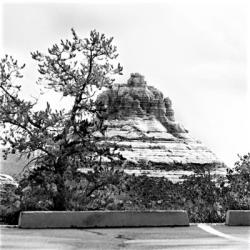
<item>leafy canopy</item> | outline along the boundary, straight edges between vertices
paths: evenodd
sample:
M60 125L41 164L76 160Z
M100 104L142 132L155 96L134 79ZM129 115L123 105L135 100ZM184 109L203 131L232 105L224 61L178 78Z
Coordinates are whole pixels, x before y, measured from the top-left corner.
M40 74L38 83L56 92L60 92L64 96L70 96L73 100L73 105L67 112L65 109L53 110L48 102L46 109L37 111L34 108L38 103L25 100L20 97L20 92L21 86L15 83L15 80L23 77L22 72L25 65L20 65L13 57L6 55L0 62L0 125L3 129L3 133L0 139L5 147L4 154L6 158L9 153L20 153L29 156L35 152L39 153L36 161L42 158L47 157L51 163L56 164L70 156L75 155L92 155L94 151L98 153L98 148L93 136L94 132L99 131L103 132L103 122L101 106L97 107L93 99L95 92L104 87L109 87L113 84L115 74L122 74L122 68L119 63L117 67L114 66L114 61L118 56L116 47L112 45L113 38L106 38L105 35L93 30L88 38L81 39L72 28L72 40L61 40L61 44L55 44L49 49L47 55L38 51L31 53L33 59L38 62L38 70ZM106 152L99 152L101 155Z

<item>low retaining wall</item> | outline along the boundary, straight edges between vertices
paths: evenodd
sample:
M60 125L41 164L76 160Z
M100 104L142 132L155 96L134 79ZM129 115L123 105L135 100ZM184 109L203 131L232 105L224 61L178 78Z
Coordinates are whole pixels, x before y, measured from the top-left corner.
M250 226L250 210L228 210L226 216L226 225L231 226Z
M162 226L189 226L189 222L187 212L182 210L163 210L159 211L37 211L21 212L19 219L19 227L22 228L94 228L98 227L102 228L107 227L139 227Z

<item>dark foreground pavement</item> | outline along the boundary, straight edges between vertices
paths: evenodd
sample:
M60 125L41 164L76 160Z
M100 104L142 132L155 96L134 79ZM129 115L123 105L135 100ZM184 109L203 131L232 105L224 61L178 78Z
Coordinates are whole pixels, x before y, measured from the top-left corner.
M5 226L1 226L1 232L0 249L20 249L31 250L44 249L57 250L92 249L105 249L109 250L114 249L177 249L175 250L184 249L223 249L228 250L232 249L245 250L250 249L250 227L230 227L222 225L198 224L189 227L133 228L99 229L30 229L9 228Z

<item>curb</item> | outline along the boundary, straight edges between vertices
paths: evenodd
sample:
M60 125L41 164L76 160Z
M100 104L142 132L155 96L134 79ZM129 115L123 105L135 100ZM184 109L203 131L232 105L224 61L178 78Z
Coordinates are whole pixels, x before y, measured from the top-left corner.
M189 222L187 212L183 210L161 210L159 211L35 211L21 212L19 219L19 227L22 228L34 228L32 229L39 228L96 228L119 227L143 227L166 226L189 226Z
M5 228L18 228L18 225L6 225L2 224L1 226L0 224L0 229Z
M223 226L226 224L223 222L216 223L204 222L190 222L189 225L192 226L197 226L201 224L204 224L212 226Z
M229 226L250 226L250 210L228 210L226 214L226 222L225 224Z

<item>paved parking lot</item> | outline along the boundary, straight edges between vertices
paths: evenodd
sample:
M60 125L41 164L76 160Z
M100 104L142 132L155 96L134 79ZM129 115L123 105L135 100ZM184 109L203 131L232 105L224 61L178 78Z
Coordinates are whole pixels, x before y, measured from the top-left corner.
M174 227L134 228L91 229L27 229L9 228L5 226L1 226L1 232L0 249L23 249L27 250L46 249L54 250L97 249L177 249L223 249L228 250L232 249L245 250L250 249L250 227L230 227L219 224L215 225L207 224L199 224L188 227Z

